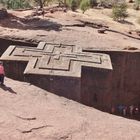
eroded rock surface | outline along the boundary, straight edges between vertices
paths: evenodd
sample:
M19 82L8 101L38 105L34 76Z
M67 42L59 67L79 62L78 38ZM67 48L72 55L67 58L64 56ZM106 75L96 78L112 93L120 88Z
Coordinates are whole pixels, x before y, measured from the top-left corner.
M104 140L133 140L131 139L139 140L140 134L139 135L140 129L140 122L134 120L130 120L120 117L114 116L110 114L99 111L93 108L88 107L72 101L52 94L48 92L27 83L19 82L6 78L5 80L6 88L0 87L0 135L1 139L8 140L69 140L94 140L92 139L99 140L97 139ZM37 119L30 119L35 118Z

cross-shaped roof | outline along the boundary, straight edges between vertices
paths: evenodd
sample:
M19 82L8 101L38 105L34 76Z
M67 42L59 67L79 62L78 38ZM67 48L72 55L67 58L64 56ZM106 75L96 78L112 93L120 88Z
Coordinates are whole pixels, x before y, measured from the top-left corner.
M111 62L110 57L109 55L100 53L96 53L82 52L82 49L77 47L73 45L57 44L53 44L44 42L40 42L37 47L38 48L33 47L21 46L10 46L1 57L1 60L16 61L28 61L27 67L26 68L24 72L24 74L32 74L51 75L64 76L77 77L81 77L81 67L92 67L96 68L112 70L112 66Z

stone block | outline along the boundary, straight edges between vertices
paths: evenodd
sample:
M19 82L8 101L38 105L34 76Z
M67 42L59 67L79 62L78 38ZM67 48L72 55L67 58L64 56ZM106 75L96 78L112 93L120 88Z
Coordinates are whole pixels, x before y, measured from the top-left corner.
M73 45L57 44L53 44L44 42L40 42L37 47L38 48L33 47L23 46L10 46L5 52L0 59L0 60L4 61L6 71L6 75L14 79L24 80L49 91L58 95L66 97L88 105L94 105L94 100L86 100L85 97L89 98L93 97L95 92L99 90L94 90L94 87L97 86L94 82L98 81L98 79L95 80L99 76L103 78L100 78L98 83L99 83L98 87L104 92L108 86L103 89L103 85L108 81L108 76L112 71L112 66L109 54L102 53L98 53L82 52L82 49L77 47ZM88 87L93 86L94 94L93 92L87 93ZM95 81L86 81L87 76L89 80L92 77ZM90 82L91 85L89 86L86 82ZM88 68L92 69L90 72ZM96 70L96 73L93 72Z

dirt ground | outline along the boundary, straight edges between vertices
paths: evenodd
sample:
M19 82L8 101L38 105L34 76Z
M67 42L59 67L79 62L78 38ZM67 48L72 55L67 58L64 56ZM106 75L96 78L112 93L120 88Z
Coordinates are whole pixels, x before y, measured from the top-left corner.
M96 109L88 107L62 97L57 96L27 83L15 81L8 78L6 78L5 81L6 86L0 88L0 139L3 140L119 140L139 140L140 136L140 121L131 120L116 116L96 110Z
M66 13L60 11L50 14L52 13L46 13L44 17L40 16L36 16L32 17L31 14L32 16L33 11L30 10L26 11L9 11L13 16L4 20L0 20L0 36L15 39L21 40L40 41L44 41L58 43L74 44L81 47L86 48L120 48L122 49L128 47L133 47L140 48L139 44L140 42L140 37L134 33L134 34L131 35L135 37L139 39L134 39L118 33L115 33L107 31L106 30L105 34L99 34L97 30L97 29L90 27L87 26L83 27L79 27L79 25L82 25L81 20L86 21L90 20L90 22L94 22L108 26L109 28L123 33L128 34L128 31L133 30L139 30L139 25L136 20L139 17L133 16L136 15L137 15L133 9L129 10L131 16L126 19L125 23L120 23L113 21L111 17L110 16L111 12L110 9L92 9L83 14L80 12L76 12L76 13L69 11Z

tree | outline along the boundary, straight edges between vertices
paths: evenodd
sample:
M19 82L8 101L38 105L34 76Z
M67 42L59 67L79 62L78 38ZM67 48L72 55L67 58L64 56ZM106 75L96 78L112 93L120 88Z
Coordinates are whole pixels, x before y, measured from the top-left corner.
M128 16L127 11L127 4L124 2L120 2L122 3L118 3L114 5L112 11L113 19L116 21L124 21L124 19Z

